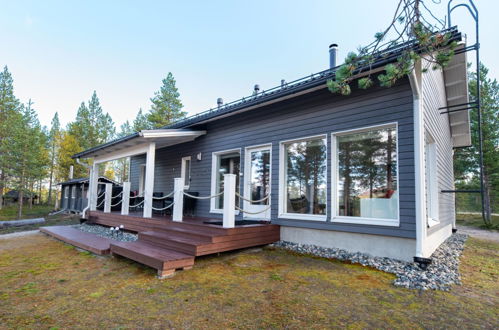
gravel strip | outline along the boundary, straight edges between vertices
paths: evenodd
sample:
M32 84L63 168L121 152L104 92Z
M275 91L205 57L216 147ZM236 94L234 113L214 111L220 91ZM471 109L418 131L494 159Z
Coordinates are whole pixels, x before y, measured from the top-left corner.
M80 230L86 232L94 234L103 237L108 238L119 241L130 242L138 240L138 235L127 232L121 231L118 234L110 230L110 228L108 227L97 225L90 225L83 223L85 224L73 225L72 227Z
M282 241L272 244L273 246L290 250L301 253L314 255L327 258L332 258L372 267L382 271L395 274L397 278L393 283L394 285L412 289L426 290L430 289L437 290L449 291L452 284L461 284L461 281L458 269L459 265L459 258L463 250L465 242L468 236L461 234L453 234L432 254L432 263L428 266L426 270L421 269L417 264L388 258L374 257L368 254L360 253L354 253L339 249L333 248L326 248L313 245L305 245Z

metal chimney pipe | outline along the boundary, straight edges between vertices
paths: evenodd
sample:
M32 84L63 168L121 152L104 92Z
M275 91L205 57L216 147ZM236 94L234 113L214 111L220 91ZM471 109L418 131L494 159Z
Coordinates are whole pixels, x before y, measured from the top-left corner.
M332 68L336 67L337 64L336 63L337 58L338 46L337 44L331 44L329 47L329 58L330 68Z
M217 100L217 104L219 108L223 105L223 99L222 98L218 98Z
M74 168L72 164L69 169L69 179L73 179Z
M260 90L260 86L257 84L255 84L254 89L253 95L254 93L254 95L258 94L259 90Z

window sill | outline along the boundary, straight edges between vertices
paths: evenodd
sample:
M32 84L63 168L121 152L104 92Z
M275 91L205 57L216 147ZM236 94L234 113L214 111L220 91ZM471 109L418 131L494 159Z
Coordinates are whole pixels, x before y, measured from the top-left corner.
M342 223L357 224L372 225L385 226L398 227L400 224L398 219L383 219L367 218L355 217L339 216L335 216L337 217L333 217L331 221L334 223Z
M223 214L223 209L210 209L210 213L221 214ZM235 215L239 215L240 211L239 210L235 210Z
M279 214L278 218L283 219L296 220L315 221L326 221L328 216L324 215L319 215L301 214L295 213L297 214L283 213Z
M439 224L440 223L439 220L431 218L427 218L427 227L430 228Z

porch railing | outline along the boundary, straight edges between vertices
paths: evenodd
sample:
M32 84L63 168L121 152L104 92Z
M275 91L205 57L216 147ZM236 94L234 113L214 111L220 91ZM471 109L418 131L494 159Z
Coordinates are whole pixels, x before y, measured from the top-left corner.
M153 200L163 200L173 197L173 202L163 207L158 208L152 207L154 211L162 211L173 207L172 216L172 220L176 222L182 222L183 218L183 208L184 196L191 198L202 200L217 198L223 195L223 228L235 228L235 216L236 210L250 214L257 214L266 212L270 209L270 205L266 208L257 212L252 212L241 209L236 204L236 196L244 200L251 202L261 202L269 199L270 195L257 201L248 200L236 192L236 174L224 174L224 191L210 196L194 196L184 191L184 178L174 178L174 190L165 196L158 197L156 196L150 197L153 199L147 202L145 199L130 205L130 182L123 182L123 190L119 193L113 196L113 186L110 182L105 184L104 199L99 203L98 208L104 204L104 213L110 213L112 208L121 204L121 215L128 215L130 208L135 208L140 207L146 203L153 205ZM121 196L121 199L113 204L112 201Z

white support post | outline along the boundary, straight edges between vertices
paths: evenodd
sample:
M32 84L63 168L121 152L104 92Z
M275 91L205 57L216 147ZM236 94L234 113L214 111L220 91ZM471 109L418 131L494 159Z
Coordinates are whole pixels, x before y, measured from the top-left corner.
M94 162L91 169L90 174L89 195L90 211L95 211L96 209L97 204L97 200L98 172L98 164Z
M174 200L173 211L172 220L176 222L182 222L183 214L183 201L184 182L183 178L175 178L174 181Z
M224 195L223 216L223 228L234 228L235 224L235 203L236 181L236 174L224 174L224 192L223 197Z
M145 180L144 197L144 201L143 218L152 218L153 196L154 184L155 150L155 143L151 142L148 147L146 158L146 171Z
M130 189L131 183L129 182L123 182L122 199L122 201L121 206L122 206L121 210L121 214L124 215L128 215L129 213L129 207L130 193Z
M104 211L105 213L109 213L111 212L112 194L113 187L112 183L106 183L105 186L105 194L104 207Z

